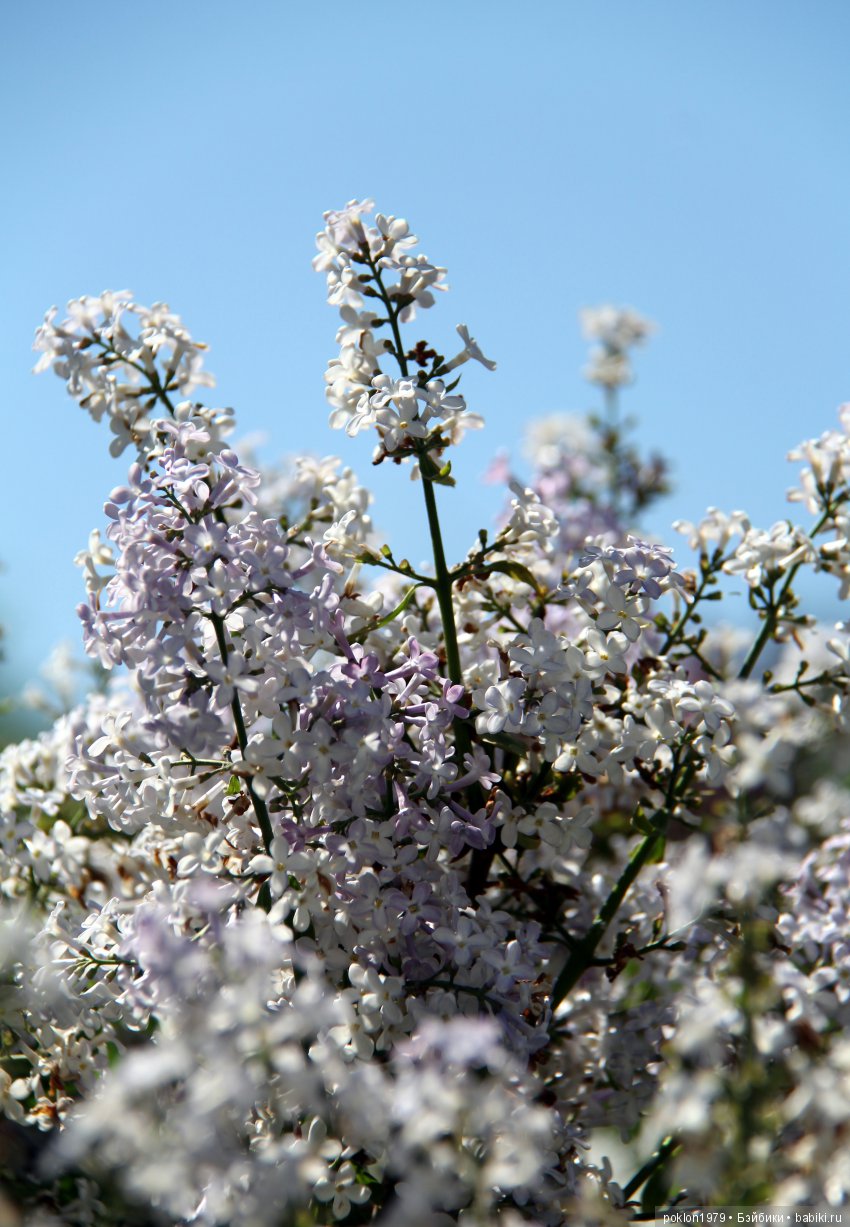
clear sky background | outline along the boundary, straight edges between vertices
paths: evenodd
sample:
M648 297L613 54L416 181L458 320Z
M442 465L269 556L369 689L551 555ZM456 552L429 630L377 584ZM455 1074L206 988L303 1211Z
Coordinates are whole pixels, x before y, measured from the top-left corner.
M837 406L850 396L850 6L846 0L608 0L531 0L429 0L424 4L277 3L180 0L84 7L49 1L3 5L0 20L2 291L0 296L3 450L0 618L6 625L5 693L33 675L58 639L80 640L74 609L84 592L73 561L130 459L108 457L108 434L70 401L54 375L31 376L33 332L49 305L107 288L132 290L141 302L165 300L211 348L208 364L219 383L209 402L236 406L242 433L266 432L266 458L299 451L343 455L376 490L374 518L398 553L419 562L428 552L419 492L396 467L370 470L371 444L328 429L322 373L334 349L335 318L310 262L322 211L370 194L381 210L407 216L432 260L447 267L452 290L425 318L428 336L449 350L454 324L465 321L499 370L467 369L463 391L489 424L456 452L457 490L441 493L451 553L458 556L498 508L500 493L480 479L497 448L519 452L525 424L537 414L594 407L594 391L581 380L586 348L576 324L579 307L606 302L633 306L659 323L659 333L637 357L638 382L627 395L643 445L669 455L677 488L646 526L682 549L669 521L700 516L707 504L743 508L766 527L787 513L788 448L834 425ZM839 617L838 607L818 595L823 617Z

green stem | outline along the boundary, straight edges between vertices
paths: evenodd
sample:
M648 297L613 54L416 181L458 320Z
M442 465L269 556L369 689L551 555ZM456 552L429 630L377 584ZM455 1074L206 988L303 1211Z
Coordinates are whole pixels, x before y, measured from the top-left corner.
M378 290L378 295L387 313L387 318L393 335L395 347L395 354L402 376L407 379L409 373L398 322L399 309L390 297L384 284L381 272L370 256L367 248L363 248L363 254L371 271Z
M422 473L422 482L436 575L435 587L444 631L447 673L452 682L462 685L463 681L452 596L452 577L447 566L433 482ZM410 377L398 322L399 309L389 296L379 269L364 248L365 255L387 315L394 341L396 359L403 377ZM459 769L462 768L464 755L470 748L469 731L464 721L458 720L455 725Z
M604 399L606 422L608 429L613 433L617 431L619 427L619 400L616 388L606 385L604 389Z
M586 934L575 945L553 986L551 1001L554 1022L554 1011L575 985L585 970L593 964L596 951L630 888L645 865L664 848L666 829L677 799L688 786L692 774L693 764L681 762L687 746L684 742L675 749L662 809L657 810L650 821L651 830L634 850L616 883Z
M436 592L444 627L448 676L454 682L462 685L462 675L453 606L451 578L447 567L433 483L423 476L422 482L436 573Z
M420 459L420 469L435 568L435 587L443 627L446 655L446 671L451 682L463 686L463 677L453 605L453 579L446 562L434 484L427 476L422 462L427 456ZM395 356L403 378L409 378L409 370L401 336L398 319L401 308L391 300L383 281L381 272L364 247L363 255L371 271L378 295L384 306L393 337ZM470 895L473 899L483 890L495 851L495 843L490 848L472 851L467 886ZM467 721L461 718L454 721L456 760L459 772L463 769L464 759L471 746L471 736ZM484 802L476 785L472 790L473 804Z
M771 601L761 629L739 673L739 679L745 679L750 677L767 642L774 634L787 597L794 579L803 564L802 561L796 563L790 568L775 600ZM809 535L813 538L820 532L832 517L833 513L831 506L826 508Z
M616 388L607 385L604 389L605 422L608 432L608 460L610 495L610 506L617 520L621 519L622 512L620 494L620 464L619 455L620 439L619 416L619 398Z
M666 1160L671 1155L678 1149L680 1144L675 1137L671 1136L664 1139L656 1152L641 1167L622 1189L626 1199L630 1199L649 1179Z
M782 607L783 598L787 591L798 569L795 565L789 572L785 582L779 594L775 599L771 599L759 632L739 672L738 679L746 679L750 677L766 644L772 637L776 629Z
M246 781L248 791L261 832L266 852L270 854L270 848L274 835L268 810L264 800L256 793L252 781L249 777ZM243 758L245 757L247 742L247 732L237 690L234 688L233 697L230 704L236 728L237 740ZM222 617L214 613L210 615L223 664L226 666L228 662L228 650Z
M664 810L655 815L655 822L659 829L645 837L633 852L618 880L586 934L575 946L558 976L552 991L551 1006L554 1011L572 989L586 969L592 965L596 950L620 907L628 891L642 869L652 858L658 849L663 846L664 832L668 815Z
M401 567L373 556L362 556L357 560L364 564L381 568L427 587L436 588L436 581L431 576L423 576L409 568Z
M119 352L111 345L103 341L98 334L94 334L95 341L107 354L115 356L118 360L137 371L147 379L149 391L153 393L154 397L162 401L172 417L176 416L175 408L161 380L157 369L150 370L142 364L134 361Z
M702 570L702 578L691 602L686 605L679 619L668 633L665 643L659 650L658 655L664 657L679 640L687 624L697 608L712 580L719 565L718 558L721 551L717 551L711 563Z
M435 588L443 626L446 655L446 668L450 680L456 684L463 686L463 677L453 605L452 582L446 561L433 483L422 473L422 483L434 559L436 578ZM470 752L471 740L467 719L459 718L454 721L456 749L456 761L459 773L463 771L465 755Z

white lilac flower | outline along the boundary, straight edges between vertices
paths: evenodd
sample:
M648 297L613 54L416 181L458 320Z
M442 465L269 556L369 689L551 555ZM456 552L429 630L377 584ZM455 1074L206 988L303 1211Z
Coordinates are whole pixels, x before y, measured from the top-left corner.
M104 690L0 758L0 1110L20 1129L56 1132L59 1162L85 1166L94 1191L60 1208L82 1222L104 1188L160 1220L246 1227L370 1216L391 1227L613 1221L627 1214L624 1189L597 1148L601 1131L617 1128L636 1145L635 1167L673 1130L682 1148L670 1170L699 1191L741 1156L737 1111L755 1066L768 1124L745 1153L793 1205L821 1195L845 1201L846 1031L850 1024L847 793L817 765L841 755L848 652L843 628L784 648L771 682L734 679L748 651L697 619L669 550L630 534L601 428L557 420L537 431L536 475L512 488L514 502L493 540L483 533L450 579L458 649L450 641L433 571L410 572L372 536L369 493L338 460L305 458L274 474L225 446L233 415L178 399L203 383L202 351L171 311L108 295L74 304L64 325L52 316L38 338L45 358L94 417L108 418L114 449L135 442L139 458L105 507L109 527L80 557L89 598L81 613L87 651L114 674ZM380 447L429 481L450 479L440 454L477 420L441 375L473 358L492 367L463 325L463 352L447 363L437 343L394 337L445 288L442 269L418 254L408 223L356 200L327 218L316 263L342 316L327 381L334 426L375 431ZM824 545L786 524L762 534L739 512L682 527L712 567L782 584L804 560L850 583L844 435L801 447L803 502L834 517ZM633 313L607 309L586 320L598 344L593 377L612 391L630 378L629 354L648 329ZM118 1227L110 1207L88 1217Z
M492 734L500 733L507 728L511 730L518 730L523 726L524 712L523 698L526 688L526 682L521 678L510 678L488 688L483 697L483 713L477 717L476 723L479 730Z
M655 328L653 324L630 308L619 308L608 305L595 308L584 308L580 314L583 333L589 339L599 343L591 352L591 362L585 373L590 381L612 389L628 384L632 380L629 352L634 346L642 344Z
M134 302L129 292L105 293L98 298L85 298L68 303L68 317L60 324L56 324L57 308L52 308L36 335L34 348L41 353L36 372L51 368L66 381L69 393L98 421L106 414L115 437L109 451L118 456L132 443L143 457L156 449L156 430L148 411L159 402L165 408L169 396L182 401L198 388L214 386L214 379L202 370L204 345L193 340L179 318L164 303L148 308ZM232 424L226 415L219 420L225 434ZM138 322L136 335L128 329ZM217 419L207 418L208 427Z
M710 506L705 517L697 526L689 521L678 520L673 522L673 528L687 537L689 546L706 554L718 549L722 554L733 537L746 535L751 526L748 517L744 511L723 512Z
M735 553L724 565L724 570L730 574L742 574L750 587L757 587L774 576L801 562L818 564L818 553L812 542L802 530L784 522L778 522L768 531L749 528L736 548Z
M495 362L485 357L475 339L470 334L466 325L459 325L455 328L464 344L464 350L456 357L446 364L443 369L449 371L454 369L471 359L478 361L487 369L491 371L495 370L497 366Z

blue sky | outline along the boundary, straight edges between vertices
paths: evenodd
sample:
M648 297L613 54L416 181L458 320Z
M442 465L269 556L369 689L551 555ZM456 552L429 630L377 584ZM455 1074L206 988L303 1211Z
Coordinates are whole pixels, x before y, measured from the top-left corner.
M453 465L460 487L442 497L451 552L462 553L479 524L490 525L500 495L479 480L496 449L518 452L525 423L544 412L591 409L595 395L580 377L586 351L576 324L580 306L608 302L633 306L659 323L659 333L637 359L638 381L627 397L645 447L663 450L672 461L677 490L647 526L678 545L670 520L698 517L708 504L743 508L765 526L786 514L789 447L832 426L849 390L850 9L845 0L752 0L508 3L501 0L430 0L426 5L164 2L85 8L49 1L5 6L1 52L4 187L0 200L4 244L0 334L5 449L0 550L0 616L6 625L5 692L31 676L59 638L79 639L74 609L84 592L72 562L127 462L109 458L107 436L68 400L55 376L32 377L32 333L49 305L106 288L131 288L140 301L166 300L210 347L216 403L235 405L243 433L266 432L268 458L299 451L342 454L376 489L374 517L398 552L420 560L428 551L418 492L397 469L370 470L370 444L328 430L322 375L334 347L335 320L310 262L323 210L369 194L383 211L408 216L430 258L448 267L452 290L427 317L427 336L448 347L455 323L465 322L500 369L469 371L463 390L489 428L465 441ZM837 607L818 595L822 616L838 616Z

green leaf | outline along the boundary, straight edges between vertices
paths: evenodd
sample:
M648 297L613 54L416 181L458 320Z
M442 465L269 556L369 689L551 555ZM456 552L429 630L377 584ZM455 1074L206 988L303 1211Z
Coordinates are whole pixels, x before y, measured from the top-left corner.
M655 833L655 829L647 819L642 807L638 807L631 820L632 826L642 834L647 835Z
M513 753L521 755L527 753L531 741L528 737L524 739L504 733L498 733L492 734L484 733L479 735L482 742L500 747Z
M231 775L226 791L226 796L231 797L238 795L241 791L242 785L240 779L235 775Z
M415 584L409 588L397 606L383 617L350 636L348 640L352 643L362 643L373 631L378 630L389 624L404 612L410 604L416 591L420 584Z
M644 1213L655 1216L657 1212L656 1208L668 1205L672 1194L669 1167L667 1163L663 1163L651 1173L644 1187L641 1199L641 1208Z
M423 479L439 485L454 486L456 481L450 476L451 464L449 460L441 468L427 451L423 451L419 456L420 471ZM428 439L434 441L439 434L439 427Z
M493 572L503 573L529 586L536 592L540 591L538 583L531 571L524 565L515 561L505 560L488 564L481 574L486 576Z
M666 840L663 836L658 836L655 845L647 863L653 864L662 862L664 860L666 845Z
M375 624L373 629L380 629L392 622L409 606L413 598L415 592L420 585L416 584L409 588L397 606L389 613L383 617Z
M420 456L420 467L423 477L433 483L451 487L455 486L455 481L451 474L451 464L450 460L440 467L429 454L425 453Z
M355 1183L366 1186L378 1186L380 1181L363 1168L356 1169Z

